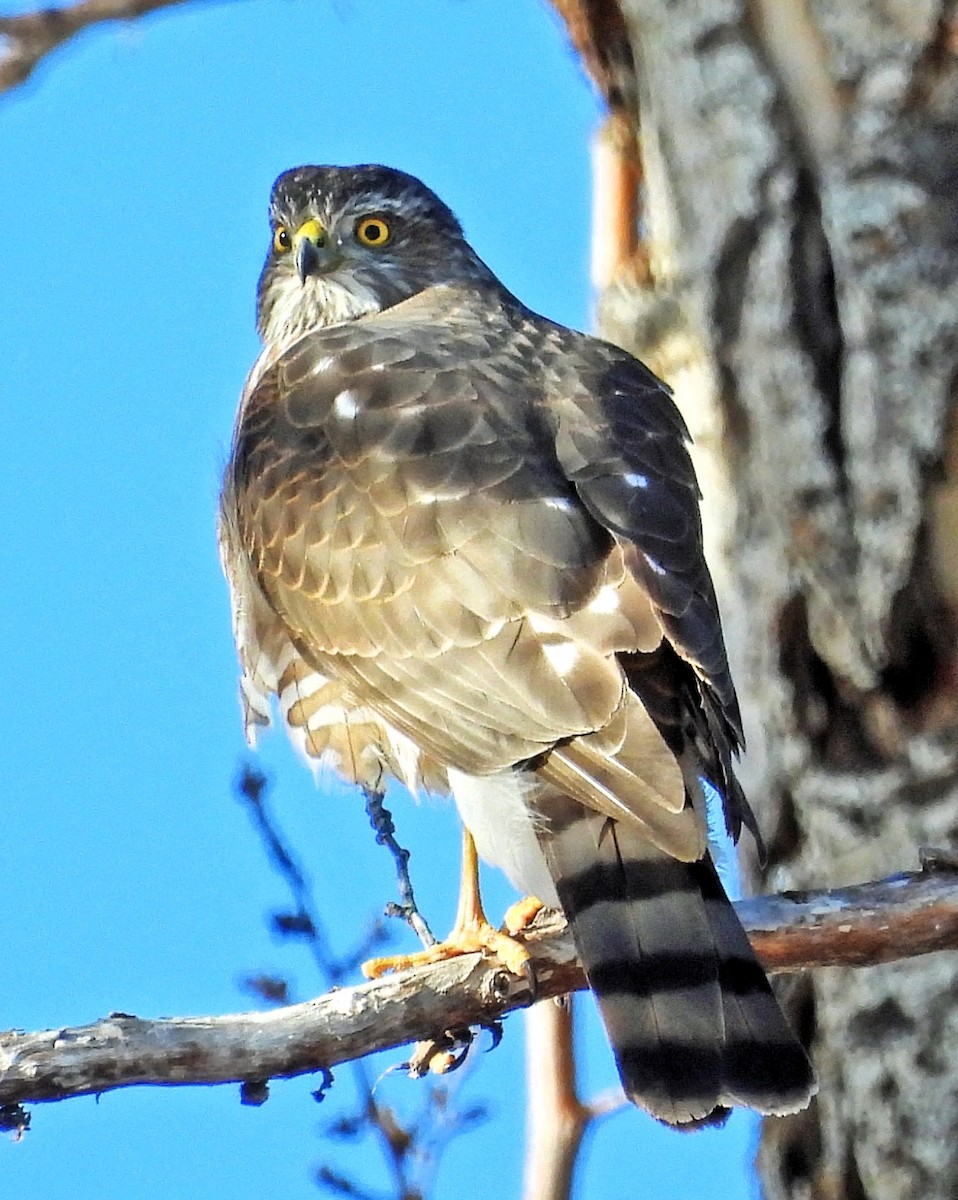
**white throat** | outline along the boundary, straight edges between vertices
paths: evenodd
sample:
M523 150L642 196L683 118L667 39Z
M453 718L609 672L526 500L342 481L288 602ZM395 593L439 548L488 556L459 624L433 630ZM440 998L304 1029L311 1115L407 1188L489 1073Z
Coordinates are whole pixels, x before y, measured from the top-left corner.
M309 276L303 284L294 273L274 280L271 286L271 303L263 336L267 345L285 343L313 329L345 323L367 314L380 311L382 307L381 301L374 291L354 277L341 279L335 277Z

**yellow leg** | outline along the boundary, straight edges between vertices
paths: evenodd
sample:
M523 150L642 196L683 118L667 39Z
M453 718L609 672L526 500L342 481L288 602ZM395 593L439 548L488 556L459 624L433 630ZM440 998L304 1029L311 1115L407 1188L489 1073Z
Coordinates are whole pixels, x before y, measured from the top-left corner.
M469 831L463 828L460 888L458 905L453 930L465 930L488 924L481 903L479 876L479 861L474 839Z
M510 972L517 975L528 974L530 956L527 950L509 935L525 927L532 917L514 926L507 924L510 933L503 933L491 926L485 915L480 898L478 858L474 840L468 830L463 831L461 884L456 918L452 931L444 941L413 954L373 958L362 965L363 974L368 978L377 978L385 973L433 963L468 953L487 952L497 957ZM519 907L515 904L508 913Z

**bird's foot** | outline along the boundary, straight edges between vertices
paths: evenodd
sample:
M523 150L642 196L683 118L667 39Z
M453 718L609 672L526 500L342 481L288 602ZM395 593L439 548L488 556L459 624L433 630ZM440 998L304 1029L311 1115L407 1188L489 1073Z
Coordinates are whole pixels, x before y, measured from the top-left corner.
M495 929L484 917L457 925L444 940L415 953L374 958L362 964L362 972L368 979L378 978L387 973L435 963L470 953L484 953L498 959L511 974L531 978L531 965L529 951L511 935L526 927L523 923L512 929L507 922L507 932Z
M362 965L363 974L368 978L377 978L386 973L435 963L466 954L484 953L497 959L509 973L525 978L531 990L535 992L535 980L529 952L514 936L527 926L541 906L537 900L530 905L530 898L512 907L507 915L506 932L494 928L487 919L482 906L479 890L477 850L472 836L466 828L463 834L462 876L458 908L452 932L442 941L413 954L381 957L369 960Z

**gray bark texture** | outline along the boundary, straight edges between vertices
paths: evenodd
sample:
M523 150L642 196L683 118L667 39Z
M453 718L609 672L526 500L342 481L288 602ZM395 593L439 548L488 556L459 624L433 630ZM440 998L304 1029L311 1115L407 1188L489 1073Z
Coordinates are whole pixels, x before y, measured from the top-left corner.
M672 384L697 442L710 552L746 718L749 748L742 774L770 846L759 880L764 890L835 886L915 867L918 846L958 844L958 538L958 447L953 414L958 373L958 19L954 0L622 0L637 78L649 282L616 282L600 296L599 329L637 352ZM766 1123L759 1159L767 1200L950 1200L958 1196L958 955L946 953L862 970L819 969L791 990L791 1015L812 1044L821 1094L809 1113Z

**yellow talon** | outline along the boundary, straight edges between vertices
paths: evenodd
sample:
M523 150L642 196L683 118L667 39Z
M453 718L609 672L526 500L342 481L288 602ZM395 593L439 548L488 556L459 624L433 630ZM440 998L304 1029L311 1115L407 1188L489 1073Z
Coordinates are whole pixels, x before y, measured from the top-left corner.
M517 901L509 907L504 916L503 926L507 934L513 936L528 929L532 924L538 914L546 906L535 896L529 895Z
M445 940L413 954L379 957L366 961L361 968L366 978L377 978L386 973L434 963L469 953L485 952L497 957L511 974L530 976L530 953L511 936L527 927L542 904L532 896L510 907L506 915L505 932L495 929L486 918L481 902L478 878L478 858L473 837L465 829L463 841L462 876L458 909L453 929Z

